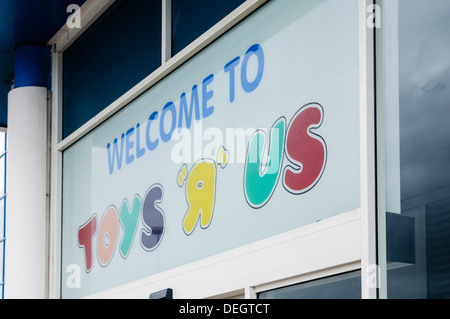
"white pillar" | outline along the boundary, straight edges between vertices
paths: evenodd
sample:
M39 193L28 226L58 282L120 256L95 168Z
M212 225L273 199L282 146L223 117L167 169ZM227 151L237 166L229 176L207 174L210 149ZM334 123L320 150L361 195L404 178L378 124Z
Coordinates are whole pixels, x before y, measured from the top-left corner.
M6 189L7 194L6 209L7 215L6 219L5 294L5 299L42 299L47 297L47 229L48 225L47 200L47 89L42 87L21 87L11 91L8 96L7 184Z

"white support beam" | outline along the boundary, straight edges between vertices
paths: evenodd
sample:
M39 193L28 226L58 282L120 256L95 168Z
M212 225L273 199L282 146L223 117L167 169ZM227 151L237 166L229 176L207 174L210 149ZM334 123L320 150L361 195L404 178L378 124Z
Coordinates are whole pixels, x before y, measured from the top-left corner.
M361 156L360 160L361 214L361 265L362 299L373 299L377 298L377 289L378 275L377 271L376 232L376 182L375 167L376 163L375 122L375 74L374 35L374 26L367 23L372 15L374 0L360 0L359 16L360 46L360 152Z
M7 196L6 209L8 213L6 233L5 282L5 299L42 299L47 298L47 284L48 224L47 167L47 89L42 87L21 87L11 91L8 96L8 119Z
M162 0L162 66L172 57L172 0Z

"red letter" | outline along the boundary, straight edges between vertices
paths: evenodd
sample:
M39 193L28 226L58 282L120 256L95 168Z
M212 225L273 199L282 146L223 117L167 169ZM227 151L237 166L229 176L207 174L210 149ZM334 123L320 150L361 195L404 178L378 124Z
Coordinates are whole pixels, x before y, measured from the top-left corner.
M319 104L313 103L301 108L293 118L289 126L286 141L286 154L288 159L295 167L287 166L284 171L283 184L288 191L294 194L301 194L306 192L313 188L320 178L324 170L326 162L327 152L325 141L318 135L310 131L321 126L323 119L323 109Z
M92 240L97 228L97 216L93 215L88 222L79 228L78 233L78 245L83 248L84 247L85 254L86 270L88 273L92 267Z

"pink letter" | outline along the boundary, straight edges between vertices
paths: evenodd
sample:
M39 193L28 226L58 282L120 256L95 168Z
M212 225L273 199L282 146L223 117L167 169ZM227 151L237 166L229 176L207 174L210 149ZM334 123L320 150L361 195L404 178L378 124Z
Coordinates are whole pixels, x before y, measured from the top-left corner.
M119 218L117 210L115 207L108 208L103 217L100 225L99 230L97 241L97 255L99 262L102 266L108 265L112 257L117 243L119 228Z

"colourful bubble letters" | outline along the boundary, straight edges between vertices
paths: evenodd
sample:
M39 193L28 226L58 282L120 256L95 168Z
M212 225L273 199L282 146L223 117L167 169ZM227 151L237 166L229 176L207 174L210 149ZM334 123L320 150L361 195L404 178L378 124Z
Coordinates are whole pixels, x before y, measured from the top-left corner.
M221 148L220 146L217 156L217 162L219 166L223 169L226 167L230 156L229 153L229 151L222 146Z
M156 205L161 203L163 199L164 195L163 187L159 184L155 184L150 188L145 197L142 213L142 220L144 225L145 225L141 232L141 244L144 249L148 251L154 250L159 244L162 238L164 229L165 222L164 218L164 214L163 210Z
M133 204L131 210L126 199L124 201L122 204L119 216L120 216L121 223L124 233L120 246L120 252L122 257L126 258L129 252L135 235L138 222L141 210L142 200L137 194L134 199Z
M119 217L117 211L115 207L109 207L103 216L98 232L97 247L97 255L99 263L103 266L107 266L111 260L116 247L119 229Z
M285 117L281 117L276 120L269 131L261 129L255 131L249 139L243 173L243 187L245 199L250 207L257 209L264 207L271 199L281 178L284 188L291 194L298 195L306 193L316 185L324 173L327 160L327 147L324 139L313 131L321 127L324 119L324 110L319 103L309 103L300 108L288 123ZM100 266L105 267L112 262L116 249L120 252L121 257L125 259L129 256L135 236L139 240L141 248L148 252L155 250L161 243L165 230L165 214L161 207L164 197L164 188L159 184L153 184L142 199L139 195L135 195L131 204L124 198L119 209L111 205L105 211L99 223L96 213L92 215L87 222L78 228L77 236L79 246L84 251L86 272L90 272L93 266L94 254ZM191 128L192 124L215 114L214 93L217 88L213 75L208 75L199 86L193 85L190 94L182 93L178 106L169 100L161 110L151 113L145 126L138 123L108 144L106 148L108 169L110 175L151 151L155 151L159 144L169 142L176 129ZM227 149L222 146L218 150L216 159L200 159L189 168L185 163L177 174L176 183L180 188L184 187L187 206L181 223L184 233L189 237L194 231L198 224L201 229L209 228L212 223L216 202L218 168L226 169L230 155ZM233 103L242 92L249 93L255 91L262 82L265 65L264 51L260 45L254 43L242 57L237 57L226 64L223 70L229 79L229 102ZM285 157L288 162L283 165Z
M120 242L119 248L120 254L125 260L128 256L138 227L139 216L142 216L143 227L141 233L141 246L147 251L152 251L158 246L162 239L164 232L165 225L164 212L158 205L163 201L163 187L159 184L155 184L150 187L146 194L143 202L139 195L135 196L131 208L126 198L122 203L120 211L113 206L108 207L103 216L99 225L97 225L97 215L95 214L84 224L79 227L77 234L79 247L84 249L85 263L85 268L86 272L90 272L93 266L94 246L96 250L97 259L100 265L106 267L111 261L119 241L119 227L121 226L123 230L123 236ZM95 246L94 237L98 238Z
M249 205L254 208L259 208L265 205L275 190L279 178L284 151L284 145L286 121L285 118L281 118L276 121L271 130L269 141L264 131L258 130L253 134L250 140L247 154L247 158L244 175L244 190L245 196ZM267 158L265 162L263 158ZM268 159L266 153L268 153Z
M322 175L325 168L327 155L327 148L324 139L320 136L311 132L312 129L317 129L322 125L323 119L323 109L319 104L313 103L302 107L294 116L289 126L286 141L286 156L292 164L285 167L283 177L283 186L290 192L294 194L302 194L314 187Z
M211 223L214 210L216 189L216 184L217 166L215 161L210 159L203 159L198 161L194 164L189 173L185 163L182 167L177 177L177 182L180 187L185 186L185 190L186 200L188 204L188 209L183 220L183 230L188 235L192 234L197 224L203 229L207 228ZM229 156L229 152L222 146L218 152L218 166L224 169L227 164Z
M211 222L214 208L215 195L216 189L216 165L214 161L205 159L195 163L190 172L186 182L186 199L189 205L189 207L183 221L183 228L186 234L191 235L200 216L200 226L203 228L207 228Z
M277 186L283 161L284 148L288 160L291 165L287 165L283 172L283 185L288 192L297 195L305 193L315 186L324 172L327 156L326 144L323 138L310 130L319 128L322 124L324 113L322 106L316 103L311 103L302 107L294 116L285 133L285 118L280 118L272 127L270 140L266 142L266 134L261 130L256 131L251 137L248 148L244 176L244 191L247 202L253 208L257 209L263 207L270 199ZM264 164L264 157L268 158Z
M87 222L78 229L78 243L79 247L84 248L85 256L85 266L86 272L90 272L92 268L93 264L93 253L92 249L93 243L93 238L96 233L97 229L97 215L94 214Z

